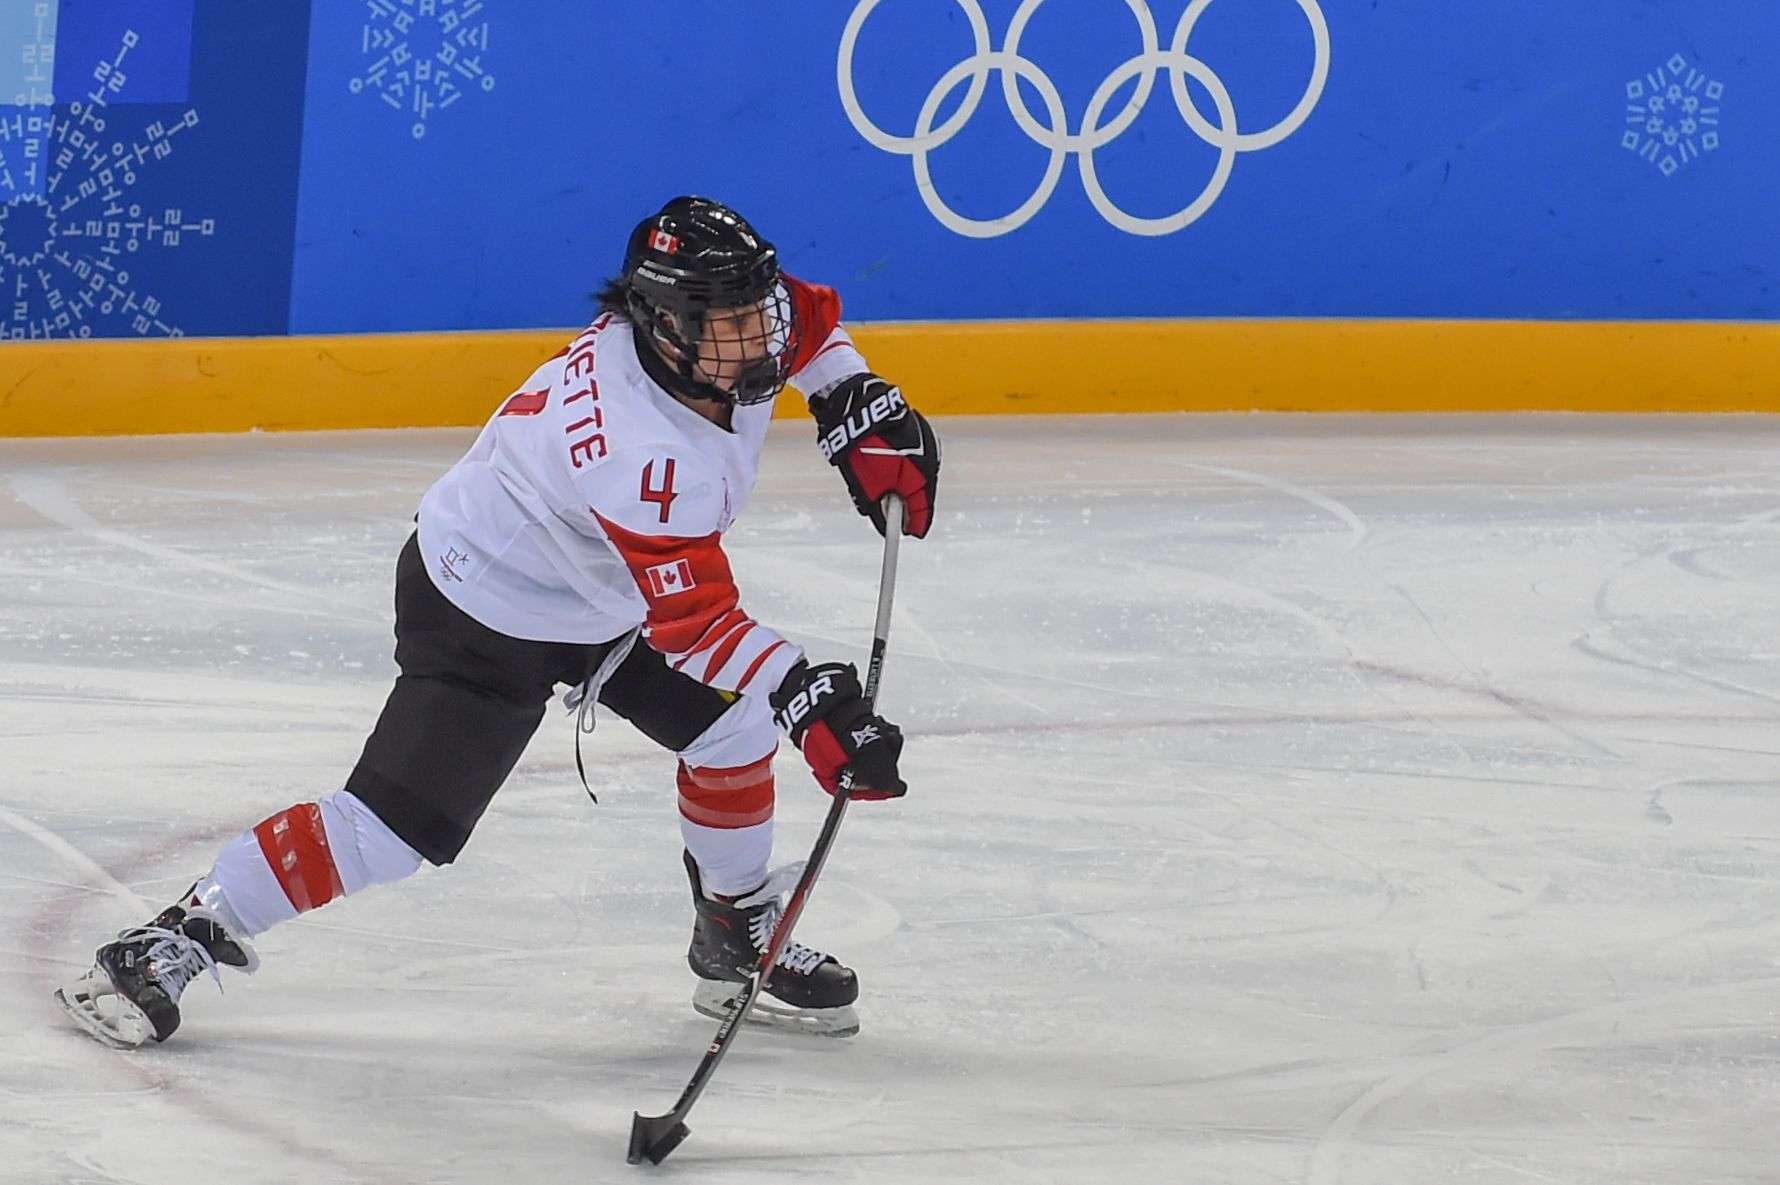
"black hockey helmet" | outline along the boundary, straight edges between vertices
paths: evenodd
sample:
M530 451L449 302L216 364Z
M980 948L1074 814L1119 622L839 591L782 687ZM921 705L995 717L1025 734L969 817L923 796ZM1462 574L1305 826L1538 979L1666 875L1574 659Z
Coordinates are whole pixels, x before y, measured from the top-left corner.
M781 276L776 249L737 213L713 199L681 195L638 224L629 237L622 270L613 287L622 292L623 307L638 331L651 337L668 373L655 375L680 396L749 405L772 400L785 385L796 349L794 316ZM721 343L706 341L706 320L711 311L759 308L761 317L740 322L747 336L728 335ZM720 354L739 354L744 360L730 387L720 387L697 373L702 347L707 371Z

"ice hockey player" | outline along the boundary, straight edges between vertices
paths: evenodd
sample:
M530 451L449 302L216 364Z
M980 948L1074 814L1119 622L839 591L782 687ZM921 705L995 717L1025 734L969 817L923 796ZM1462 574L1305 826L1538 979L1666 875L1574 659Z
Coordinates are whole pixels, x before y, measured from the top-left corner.
M769 872L775 795L772 757L785 734L830 794L848 768L863 800L902 796L901 731L868 707L854 666L819 662L743 610L721 539L751 494L775 397L791 379L809 396L823 456L840 471L856 506L883 531L883 497L901 495L908 534L929 532L940 459L936 434L893 385L871 373L841 324L836 293L782 273L774 247L730 208L700 197L677 197L633 230L619 275L600 291L598 318L505 399L467 454L426 493L395 571L396 684L343 790L275 813L224 846L210 871L162 914L98 948L94 967L56 993L73 1018L97 1038L122 1047L167 1039L179 1025L182 989L220 964L252 972L259 962L249 939L307 910L455 858L534 733L558 684L578 687L678 756L678 806L695 916L689 957L699 1011L720 1016L764 949L790 884ZM794 941L781 954L762 1007L778 1022L838 1036L857 1031L855 973L831 956Z

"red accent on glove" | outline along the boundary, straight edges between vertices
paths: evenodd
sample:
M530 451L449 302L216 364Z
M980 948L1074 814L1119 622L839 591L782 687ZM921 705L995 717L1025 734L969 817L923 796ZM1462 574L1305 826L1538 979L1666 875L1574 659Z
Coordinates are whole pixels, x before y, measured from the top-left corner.
M905 532L916 538L923 538L931 527L931 504L927 477L909 458L893 453L881 436L874 434L863 438L840 459L846 465L870 503L876 506L887 493L898 493L905 505Z
M816 779L825 791L831 795L838 793L840 776L848 763L848 756L825 720L819 720L809 726L803 737L802 752ZM883 801L899 795L880 791L872 787L856 785L850 796L855 800Z

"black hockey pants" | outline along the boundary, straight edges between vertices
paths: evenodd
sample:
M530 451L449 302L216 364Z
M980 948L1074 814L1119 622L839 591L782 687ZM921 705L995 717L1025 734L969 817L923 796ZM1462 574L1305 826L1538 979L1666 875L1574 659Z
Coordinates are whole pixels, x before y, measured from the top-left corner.
M613 645L538 642L513 638L483 626L447 601L425 571L415 536L410 536L396 564L396 659L400 675L346 785L400 837L434 865L452 862L536 731L558 684L577 685L595 670ZM603 686L599 700L669 751L686 748L735 702L736 698L670 669L660 653L639 642Z

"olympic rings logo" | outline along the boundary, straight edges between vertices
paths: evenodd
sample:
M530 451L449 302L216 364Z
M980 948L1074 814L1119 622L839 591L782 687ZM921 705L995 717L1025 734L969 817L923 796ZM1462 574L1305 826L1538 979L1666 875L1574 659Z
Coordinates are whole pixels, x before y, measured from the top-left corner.
M1325 90L1330 58L1330 32L1317 0L1295 0L1309 21L1315 52L1311 78L1298 105L1273 127L1255 132L1240 132L1233 100L1221 79L1205 62L1187 52L1188 39L1211 0L1192 0L1175 29L1168 49L1161 49L1155 21L1145 0L1124 0L1139 25L1142 51L1115 68L1096 88L1077 131L1071 132L1060 94L1050 78L1018 50L1028 22L1044 0L1021 0L1000 50L992 49L986 17L977 0L956 0L968 19L974 42L973 54L947 71L926 95L911 136L884 132L862 110L853 82L855 46L866 20L883 0L860 0L844 27L837 62L837 79L843 107L859 135L882 151L911 157L919 192L934 218L957 234L977 238L998 237L1026 225L1048 201L1058 185L1068 157L1075 153L1085 192L1100 215L1115 228L1137 236L1169 235L1195 222L1215 203L1229 180L1236 154L1270 147L1294 133L1305 121ZM1129 214L1109 199L1095 171L1094 152L1122 134L1146 107L1158 73L1167 74L1176 108L1190 129L1219 153L1212 177L1200 194L1183 208L1165 217L1149 218ZM1000 71L1003 97L1022 132L1051 155L1034 193L1011 213L992 219L968 218L947 207L932 180L928 154L950 141L976 113L992 73ZM1215 125L1196 108L1186 83L1190 76L1209 93L1218 118ZM1043 123L1028 108L1015 80L1023 79L1036 90L1046 110ZM1135 77L1135 92L1116 116L1102 123L1115 92ZM969 86L958 109L938 127L934 123L946 98L967 81Z

